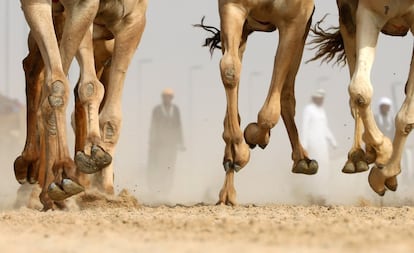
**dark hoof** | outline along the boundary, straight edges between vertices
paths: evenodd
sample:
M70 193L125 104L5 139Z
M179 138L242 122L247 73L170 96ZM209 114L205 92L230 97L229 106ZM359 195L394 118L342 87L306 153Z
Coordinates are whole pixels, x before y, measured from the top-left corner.
M100 146L94 145L93 145L91 149L91 156L87 155L83 152L78 151L75 157L75 162L79 171L80 171L87 174L92 174L97 172L101 170L107 166L112 162L112 158L110 154L103 150Z
M267 146L269 144L267 143L265 144L260 144L259 147L264 150Z
M389 178L385 181L385 185L388 189L392 191L396 191L398 187L398 181L396 176Z
M258 145L254 144L248 143L246 142L248 145L250 149L253 149Z
M84 187L75 182L70 179L63 179L62 183L62 187L65 192L67 193L68 197L72 196L84 191Z
M237 164L234 164L232 161L228 160L227 160L223 162L223 166L225 171L227 172L229 169L233 169L235 172L239 172L242 168L243 167Z
M51 200L52 199L54 201L61 201L67 198L68 196L66 192L55 183L51 183L48 188L48 194Z
M300 160L292 169L293 174L294 173L310 175L316 174L318 170L318 165L317 161L313 160L308 160L302 159L304 160Z
M14 162L14 169L15 177L19 184L23 184L27 182L27 171L28 173L27 162L21 157L23 156L18 156Z

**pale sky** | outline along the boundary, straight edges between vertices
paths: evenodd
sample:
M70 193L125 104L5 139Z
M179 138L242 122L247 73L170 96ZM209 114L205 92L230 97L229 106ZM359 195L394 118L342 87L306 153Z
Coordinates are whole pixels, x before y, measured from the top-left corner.
M180 155L178 163L183 169L177 173L177 189L192 188L202 181L206 189L216 196L224 176L221 164L224 145L221 136L225 105L224 89L219 76L219 66L220 52L216 51L211 59L207 49L200 46L208 34L201 30L193 28L192 24L198 23L202 16L206 16L205 23L219 27L217 1L199 0L149 0L147 15L147 24L141 43L128 72L124 93L124 117L123 130L115 160L117 180L120 185L129 187L144 195L145 182L141 179L145 176L147 137L151 108L159 102L161 90L165 87L172 87L176 92L175 102L181 109L187 152ZM341 165L332 169L336 173L340 171L347 152L351 145L353 129L353 121L349 113L347 87L349 79L347 69L314 63L306 64L302 63L296 81L297 113L296 121L300 129L303 108L309 101L310 94L317 88L323 88L327 91L326 110L331 128L338 141L339 147L333 153L331 158ZM290 190L280 178L291 177L290 145L281 119L279 123L272 132L271 143L266 150L253 150L250 164L236 176L239 195L243 201L252 201L258 198L257 193L248 189L254 188L260 192L262 201L285 200L281 195ZM243 64L240 93L240 110L243 127L256 117L268 89L278 38L277 33L255 33L249 38ZM0 91L23 102L24 98L24 77L21 62L27 52L26 40L28 31L18 0L0 1L1 36L0 45L0 75L4 77L0 83ZM375 92L373 101L377 101L381 96L392 94L391 83L405 83L411 54L412 36L404 38L387 38L382 35L379 41L378 53L372 75ZM337 26L337 18L336 0L317 0L314 22L329 12L326 24ZM195 199L206 194L203 190L194 190L194 196L183 195L181 190L177 190L176 199ZM75 66L68 77L73 84L77 79L77 71ZM403 88L401 84L397 88L397 102L401 104ZM306 50L304 54L304 61L310 58L314 52ZM360 179L365 183L362 188L367 191L366 173ZM189 177L194 178L193 182L187 182ZM143 92L137 95L138 89Z

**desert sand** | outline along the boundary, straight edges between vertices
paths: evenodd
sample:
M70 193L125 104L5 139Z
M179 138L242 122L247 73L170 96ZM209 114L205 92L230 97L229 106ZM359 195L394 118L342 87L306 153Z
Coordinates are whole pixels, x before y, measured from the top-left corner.
M40 252L44 253L71 252L105 253L114 252L282 252L414 252L414 207L407 206L391 207L377 207L361 202L359 206L311 205L307 206L293 205L242 205L234 207L200 204L189 206L178 205L172 206L155 206L141 205L138 200L126 191L122 191L115 198L95 193L84 194L68 203L68 210L42 212L24 207L0 211L0 252Z

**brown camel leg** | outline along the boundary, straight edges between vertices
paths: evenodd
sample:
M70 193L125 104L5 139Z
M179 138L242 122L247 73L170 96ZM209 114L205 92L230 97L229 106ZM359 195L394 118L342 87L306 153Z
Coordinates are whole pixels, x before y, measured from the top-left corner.
M285 83L282 90L281 99L281 113L292 147L292 158L293 162L292 172L297 173L309 174L309 175L317 173L318 168L317 161L309 159L307 154L300 142L296 124L294 119L295 115L296 102L295 97L295 78L301 62L305 41L307 37L312 19L312 17L310 17L305 30L300 44L296 45L296 50L291 57L293 61L290 65Z
M26 123L26 141L24 149L19 157L17 157L14 163L14 170L17 181L21 184L23 184L27 181L32 184L38 182L39 166L38 168L39 150L38 117L39 104L40 104L41 89L43 81L43 76L42 72L45 67L41 58L41 54L31 33L30 32L28 39L29 54L23 61L23 67L25 72L26 86L26 106L27 110Z
M311 15L310 11L307 16L303 15L303 22L297 22L293 23L285 22L279 28L280 39L274 64L272 79L268 95L264 104L258 115L258 119L257 123L250 123L246 128L244 134L247 143L251 146L258 145L263 148L267 145L269 141L270 131L277 123L281 114L281 93L284 88L284 83L288 83L293 87L287 87L284 91L284 103L286 102L283 109L285 122L293 148L293 158L295 162L293 172L299 173L312 174L316 173L317 169L317 163L309 159L305 159L305 155L300 145L293 118L295 104L293 91L294 79L301 59L302 51L298 46L300 44L303 49L305 32L308 29L306 25Z
M248 146L245 142L240 127L240 123L238 109L238 95L241 67L241 54L240 47L244 49L245 39L243 36L243 27L247 14L242 9L232 4L219 5L221 25L221 31L223 50L223 56L220 62L221 77L226 91L227 105L226 115L224 121L224 127L223 138L226 144L225 148L223 164L226 172L225 182L220 192L218 203L236 205L236 192L234 186L234 171L238 171L246 165L249 160L250 153Z
M82 38L82 28L86 30L90 25L94 15L89 15L85 12L78 11L79 16L69 15L67 20L62 38L62 49L60 54L54 31L52 19L51 2L44 0L22 0L22 8L28 23L42 55L45 65L45 83L43 86L43 96L41 100L41 111L44 129L46 169L46 181L41 194L42 203L45 205L45 209L53 208L52 206L45 204L47 196L56 201L60 201L83 190L81 186L73 181L75 178L75 168L73 163L69 156L66 139L66 117L65 113L68 95L68 82L65 75ZM80 6L84 8L90 7L89 2L80 4L79 1L71 1L69 6L75 9ZM80 25L76 33L71 29L71 25L75 26ZM71 32L69 40L67 32ZM68 1L63 1L64 4L70 2ZM53 173L51 177L49 173Z

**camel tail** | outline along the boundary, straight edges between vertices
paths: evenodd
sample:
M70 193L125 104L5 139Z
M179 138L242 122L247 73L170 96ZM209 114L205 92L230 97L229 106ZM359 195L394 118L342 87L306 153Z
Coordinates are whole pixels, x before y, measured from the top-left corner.
M329 63L334 60L334 64L342 65L342 66L346 64L346 58L344 44L342 36L340 32L339 27L331 27L327 29L322 29L321 24L324 20L326 16L324 16L321 20L316 23L311 29L311 36L314 38L307 45L312 45L310 49L312 50L316 49L316 55L305 63L317 60L321 60L322 63Z
M215 49L221 49L221 39L220 30L215 27L205 25L204 22L205 16L203 16L200 24L196 24L192 26L197 27L198 27L203 29L213 34L211 37L206 38L204 43L203 46L205 47L209 47L210 54L212 55Z

